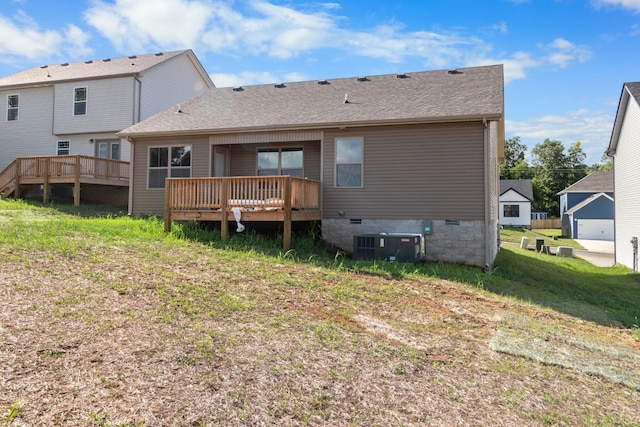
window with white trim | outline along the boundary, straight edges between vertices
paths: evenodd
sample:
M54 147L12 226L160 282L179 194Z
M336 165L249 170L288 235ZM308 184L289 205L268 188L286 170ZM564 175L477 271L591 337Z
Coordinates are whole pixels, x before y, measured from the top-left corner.
M66 140L68 141L57 141L57 152L56 150L57 155L61 156L62 155L69 155L70 153L70 141Z
M87 87L79 87L74 89L74 116L85 115L87 114Z
M149 161L148 188L152 189L157 188L164 188L165 184L165 178L170 177L191 177L191 146L173 146L169 147L149 147Z
M363 187L363 138L341 138L335 140L335 183L336 187Z
M7 121L18 121L19 103L19 94L7 95Z
M267 148L258 150L257 176L282 175L288 175L301 178L304 176L303 167L303 148Z

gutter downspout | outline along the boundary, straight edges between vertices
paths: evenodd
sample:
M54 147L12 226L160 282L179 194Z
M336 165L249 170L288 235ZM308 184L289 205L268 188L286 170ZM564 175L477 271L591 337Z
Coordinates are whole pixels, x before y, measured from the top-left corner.
M483 118L484 130L484 165L485 163L484 172L484 190L485 194L484 221L484 237L485 242L484 246L485 250L485 271L489 272L492 266L490 261L491 257L491 248L490 217L491 210L490 209L490 187L489 180L491 176L489 172L490 162L489 137L490 139L489 130L486 118Z
M136 97L137 95L137 112L134 107L132 120L132 124L135 124L139 122L141 118L141 114L142 82L137 73L134 77L134 85L133 102L136 107ZM138 84L137 86L139 89L136 95L136 81Z
M129 180L128 203L128 216L132 216L133 199L134 185L134 169L132 166L133 162L132 161L135 156L135 146L132 142L128 136L127 141L129 142L130 150L129 173Z

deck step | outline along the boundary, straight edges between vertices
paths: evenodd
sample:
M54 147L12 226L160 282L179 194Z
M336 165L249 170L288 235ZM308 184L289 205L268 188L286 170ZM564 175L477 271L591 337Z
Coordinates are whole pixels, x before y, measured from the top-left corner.
M4 198L8 198L9 197L13 194L14 190L14 186L12 185L10 185L4 189L0 192L0 197Z

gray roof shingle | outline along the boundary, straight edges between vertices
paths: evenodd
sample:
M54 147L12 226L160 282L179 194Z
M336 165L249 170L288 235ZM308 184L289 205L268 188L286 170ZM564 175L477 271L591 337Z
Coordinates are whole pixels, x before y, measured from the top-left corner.
M111 76L132 75L142 72L172 58L190 51L186 50L122 57L49 65L38 66L4 77L0 79L0 88L48 84L56 82L79 80Z
M517 180L500 180L500 195L512 189L530 201L533 202L532 180L528 179L521 179Z
M175 134L219 133L258 130L321 128L330 125L343 126L356 125L437 122L484 118L498 120L503 118L504 102L504 82L502 65L458 69L456 73L447 70L373 76L365 78L344 78L332 80L249 86L242 88L216 88L180 104L180 114L176 108L164 111L121 132L121 136L133 136ZM346 96L349 103L343 103Z
M559 195L571 192L592 192L596 193L603 192L614 192L614 186L613 171L595 171L578 181L558 193Z
M628 82L630 83L625 83L625 85L629 91L631 95L635 98L638 103L640 103L640 82Z

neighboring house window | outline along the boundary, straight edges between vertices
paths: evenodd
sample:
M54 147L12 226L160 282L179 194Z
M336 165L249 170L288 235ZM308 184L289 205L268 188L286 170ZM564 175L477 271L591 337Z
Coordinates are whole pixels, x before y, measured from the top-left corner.
M74 116L82 115L86 115L87 111L87 87L80 87L74 89Z
M336 139L335 176L335 182L337 187L362 187L363 176L363 140L360 138L351 138L349 139Z
M519 217L519 205L504 205L504 217Z
M191 146L173 146L171 147L153 147L149 149L149 169L148 188L164 188L165 182L165 178L170 177L191 177Z
M57 141L57 155L69 155L70 153L70 141Z
M96 145L97 145L97 157L107 159L120 160L120 141L98 141Z
M19 95L7 95L7 121L14 121L18 120L19 99Z
M258 149L258 161L257 176L280 175L288 175L302 178L304 176L303 169L303 148L274 148L270 149Z

